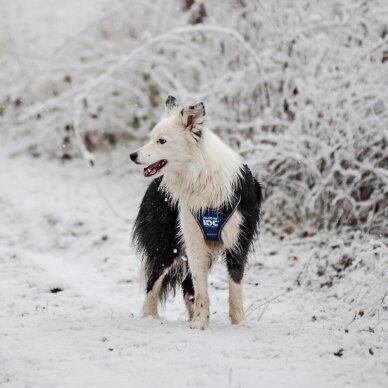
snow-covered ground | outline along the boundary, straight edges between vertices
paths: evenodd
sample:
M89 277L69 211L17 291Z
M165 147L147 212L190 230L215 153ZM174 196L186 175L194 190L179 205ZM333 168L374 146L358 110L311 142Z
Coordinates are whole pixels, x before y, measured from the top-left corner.
M127 161L113 159L92 170L78 159L64 163L26 156L10 157L1 154L0 161L0 387L231 387L388 387L388 353L387 312L373 325L367 315L367 304L356 306L349 297L342 297L340 288L309 288L296 285L315 248L326 241L318 237L307 238L295 245L295 239L279 241L264 230L251 258L245 289L245 304L248 314L248 323L237 327L230 326L227 317L227 292L224 267L218 263L210 277L211 325L207 331L192 331L186 321L181 295L168 302L161 319L144 319L139 315L144 292L138 281L139 262L130 243L131 224L147 183L135 166L122 167ZM114 173L119 163L124 174ZM352 288L352 279L348 277L345 284ZM359 313L365 307L365 316Z

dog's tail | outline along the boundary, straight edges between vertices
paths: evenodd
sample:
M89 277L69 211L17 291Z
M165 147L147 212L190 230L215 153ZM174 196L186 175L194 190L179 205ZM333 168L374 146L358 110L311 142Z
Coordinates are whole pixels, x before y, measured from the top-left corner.
M181 260L183 259L178 258L171 267L167 270L162 283L159 295L159 299L162 304L166 302L168 296L171 295L175 296L177 291L181 286L183 282L189 273L189 269L187 261Z
M256 192L257 199L260 209L261 207L261 206L263 198L262 190L262 186L255 177L254 179L254 181Z
M257 236L259 232L261 219L262 211L263 191L263 189L261 184L256 178L252 178L254 179L254 183L256 194L259 211L256 225L255 230L255 235Z

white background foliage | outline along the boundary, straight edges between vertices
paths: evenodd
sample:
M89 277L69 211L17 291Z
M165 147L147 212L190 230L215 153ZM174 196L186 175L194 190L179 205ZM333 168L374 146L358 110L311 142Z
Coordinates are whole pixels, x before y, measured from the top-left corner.
M43 59L30 50L17 59L10 54L3 57L2 86L2 123L12 125L11 137L18 139L18 148L42 151L58 156L72 154L80 150L74 146L74 125L84 145L93 151L102 146L102 140L115 144L120 139L144 139L158 118L166 95L173 94L184 104L202 100L206 103L209 125L246 157L265 186L271 220L282 223L303 223L319 229L346 225L376 234L386 233L385 222L388 215L387 169L388 97L387 47L388 39L385 1L339 1L257 2L247 1L206 3L200 23L195 23L202 6L198 3L183 12L183 3L175 1L146 2L130 1L120 2L102 17L70 38Z

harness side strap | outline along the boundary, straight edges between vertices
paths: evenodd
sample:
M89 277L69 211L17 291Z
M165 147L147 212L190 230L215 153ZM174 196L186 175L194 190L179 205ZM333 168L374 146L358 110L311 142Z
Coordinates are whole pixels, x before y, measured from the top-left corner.
M219 241L222 241L221 237L221 233L224 227L234 213L237 209L237 208L241 201L241 196L239 196L237 203L235 205L228 216L227 217L224 222L221 226L218 233L218 237Z

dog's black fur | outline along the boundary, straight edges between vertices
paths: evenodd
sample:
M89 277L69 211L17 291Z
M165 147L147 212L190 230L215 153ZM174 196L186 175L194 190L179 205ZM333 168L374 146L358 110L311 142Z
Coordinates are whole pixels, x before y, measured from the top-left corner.
M146 293L151 291L155 283L165 270L172 266L175 261L184 254L184 249L182 241L179 234L178 223L178 208L177 204L173 204L168 196L159 189L162 180L162 176L153 180L149 186L142 200L139 211L134 225L133 236L133 240L144 261L144 267L146 282ZM167 295L169 290L175 291L177 285L185 281L184 291L193 289L192 282L183 278L183 271L178 271L174 277L167 275L164 279L160 297L164 300Z
M165 270L172 266L176 260L181 260L185 253L182 236L180 234L178 223L178 205L172 203L170 199L160 188L162 176L153 180L147 189L140 206L139 212L135 222L133 233L133 240L144 261L146 284L146 293L150 292L155 283ZM248 167L244 165L234 191L234 196L242 197L237 209L242 213L243 220L240 228L237 247L226 251L225 256L226 265L230 276L234 282L239 283L243 276L248 254L258 230L262 197L261 186L253 176ZM181 284L184 296L188 295L190 300L194 301L194 288L187 262L182 260L181 265L177 267L179 271L173 271L165 276L159 298L164 301L169 291L175 291L177 286Z

